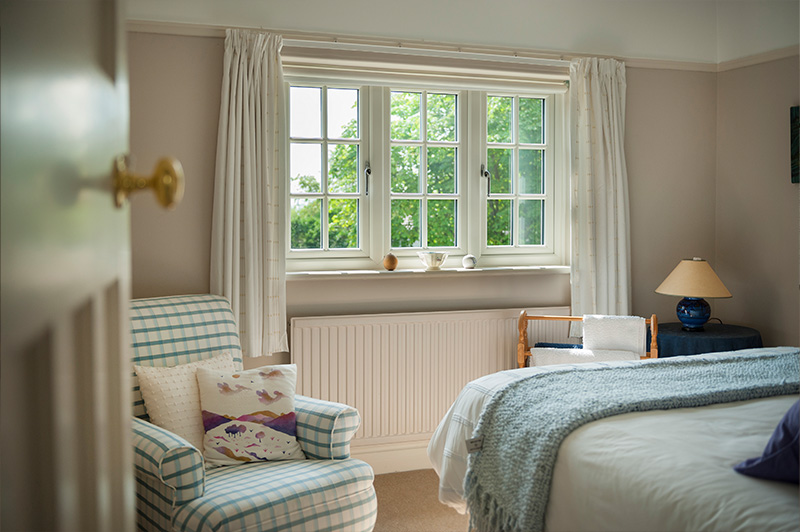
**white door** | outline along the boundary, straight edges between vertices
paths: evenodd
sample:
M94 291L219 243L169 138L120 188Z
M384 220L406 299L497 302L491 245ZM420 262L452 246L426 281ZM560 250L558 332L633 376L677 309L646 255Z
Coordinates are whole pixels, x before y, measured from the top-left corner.
M113 158L128 151L128 100L124 44L119 3L106 0L45 1L3 0L0 6L2 174L0 241L2 245L0 355L0 529L7 531L30 530L131 531L135 523L130 434L130 400L127 311L129 296L129 211L114 208L108 182Z

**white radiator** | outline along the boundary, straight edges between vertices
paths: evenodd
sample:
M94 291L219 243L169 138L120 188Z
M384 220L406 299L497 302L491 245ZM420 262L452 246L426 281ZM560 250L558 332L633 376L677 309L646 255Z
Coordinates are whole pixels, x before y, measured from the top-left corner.
M357 408L362 415L362 424L353 442L356 446L428 440L441 419L466 383L486 374L516 367L517 326L520 309L414 313L292 318L291 323L291 360L298 365L297 393L309 396L348 404ZM568 323L534 320L529 323L529 338L533 341L568 342ZM569 306L528 309L531 314L569 315Z

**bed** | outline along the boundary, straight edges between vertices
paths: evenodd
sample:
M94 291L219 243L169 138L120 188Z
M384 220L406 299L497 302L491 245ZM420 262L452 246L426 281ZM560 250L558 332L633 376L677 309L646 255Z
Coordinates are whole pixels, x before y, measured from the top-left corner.
M483 377L468 384L443 418L429 444L428 455L440 478L439 500L463 513L470 511L472 526L478 530L570 530L646 531L650 530L797 531L800 521L797 485L753 478L736 473L731 467L745 459L760 455L778 423L798 397L800 375L797 370L800 351L796 348L766 348L665 359L535 367L505 371ZM511 398L509 390L541 389L548 379L572 378L582 382L588 375L626 375L621 388L636 388L628 373L662 370L656 366L689 366L720 375L719 381L736 380L727 374L741 370L747 381L745 366L779 358L785 363L768 378L773 385L742 384L734 395L716 394L714 401L700 400L696 392L688 403L668 402L613 415L601 415L570 429L563 438L548 428L556 450L552 458L531 452L527 430L534 431L550 410L557 410L561 394L549 392L542 401L526 405L518 419L500 419L512 434L504 435L481 414L501 410ZM514 452L496 451L497 446L516 437L523 445ZM549 480L538 482L541 468L550 471ZM580 383L573 388L574 397L581 397ZM752 393L760 385L763 392Z

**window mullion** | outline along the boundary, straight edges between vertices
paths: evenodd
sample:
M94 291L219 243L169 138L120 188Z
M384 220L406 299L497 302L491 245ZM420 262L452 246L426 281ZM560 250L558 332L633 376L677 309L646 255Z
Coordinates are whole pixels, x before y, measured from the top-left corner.
M420 95L420 174L419 178L420 188L420 206L419 210L420 216L420 248L425 250L428 246L428 219L427 215L428 199L428 173L427 154L428 150L427 135L427 91L422 91Z
M329 204L328 206L329 199L327 194L323 194L322 198L321 215L321 237L323 246L322 249L328 251L326 250L330 250L328 239L328 214Z
M487 225L487 205L486 201L488 182L479 172L481 164L488 164L487 153L487 92L470 92L469 124L470 142L468 148L474 155L470 158L472 165L469 169L470 191L475 191L469 199L470 207L478 216L470 216L469 228L470 238L467 251L480 259L486 241Z
M514 191L512 202L513 210L511 223L512 225L512 233L511 246L514 248L519 248L520 218L520 197L517 190Z
M366 193L368 185L365 173L367 162L372 163L369 151L369 122L363 118L369 115L367 107L369 103L369 97L366 93L366 89L362 88L359 92L358 106L359 112L358 120L359 124L358 133L357 174L356 178L358 185L357 203L358 207L358 248L367 253L371 254L370 225L371 208ZM369 180L374 181L372 176Z
M322 198L321 228L322 250L330 250L328 235L329 211L328 174L328 143L326 138L322 143Z
M387 225L384 219L390 209L389 187L390 171L389 143L387 142L389 126L386 118L390 113L389 89L385 87L369 87L365 89L368 95L368 106L365 110L367 119L365 123L369 129L365 135L369 144L369 159L372 172L370 179L368 203L370 214L369 222L370 228L370 256L374 263L380 266L382 258L389 250L390 244L390 236L387 232Z
M328 87L323 85L322 90L321 113L321 135L322 139L321 182L322 199L320 227L321 229L321 246L323 250L329 250L328 229L329 210L328 199L328 130L327 117Z
M520 111L520 98L516 94L513 99L512 112L512 140L514 145L512 155L511 190L513 194L512 204L513 208L511 224L512 228L512 235L511 244L512 248L519 248L520 244L520 196L521 184L520 161L520 136L521 132Z

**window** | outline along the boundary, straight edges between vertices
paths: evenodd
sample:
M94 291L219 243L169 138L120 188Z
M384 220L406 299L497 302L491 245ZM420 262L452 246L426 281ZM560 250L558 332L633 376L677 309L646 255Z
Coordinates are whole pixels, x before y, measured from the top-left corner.
M409 248L454 248L459 237L457 229L459 195L457 107L458 95L438 93L418 92L391 92L390 158L391 162L390 179L390 241L392 249Z
M497 247L519 248L526 246L542 246L545 242L546 183L544 170L547 165L548 151L545 141L545 100L541 98L531 98L489 95L487 99L487 150L488 192L486 202L486 234L485 245L490 248Z
M360 224L362 199L359 172L361 164L359 89L318 87L290 87L290 141L289 145L290 213L290 249L295 250L359 250L361 235Z
M567 216L563 94L552 92L509 93L462 90L368 86L354 87L292 84L289 90L290 131L289 136L289 270L379 269L384 255L390 251L400 258L400 268L420 267L415 252L426 249L447 250L452 258L446 267L460 267L460 257L468 253L478 256L480 267L565 264Z

